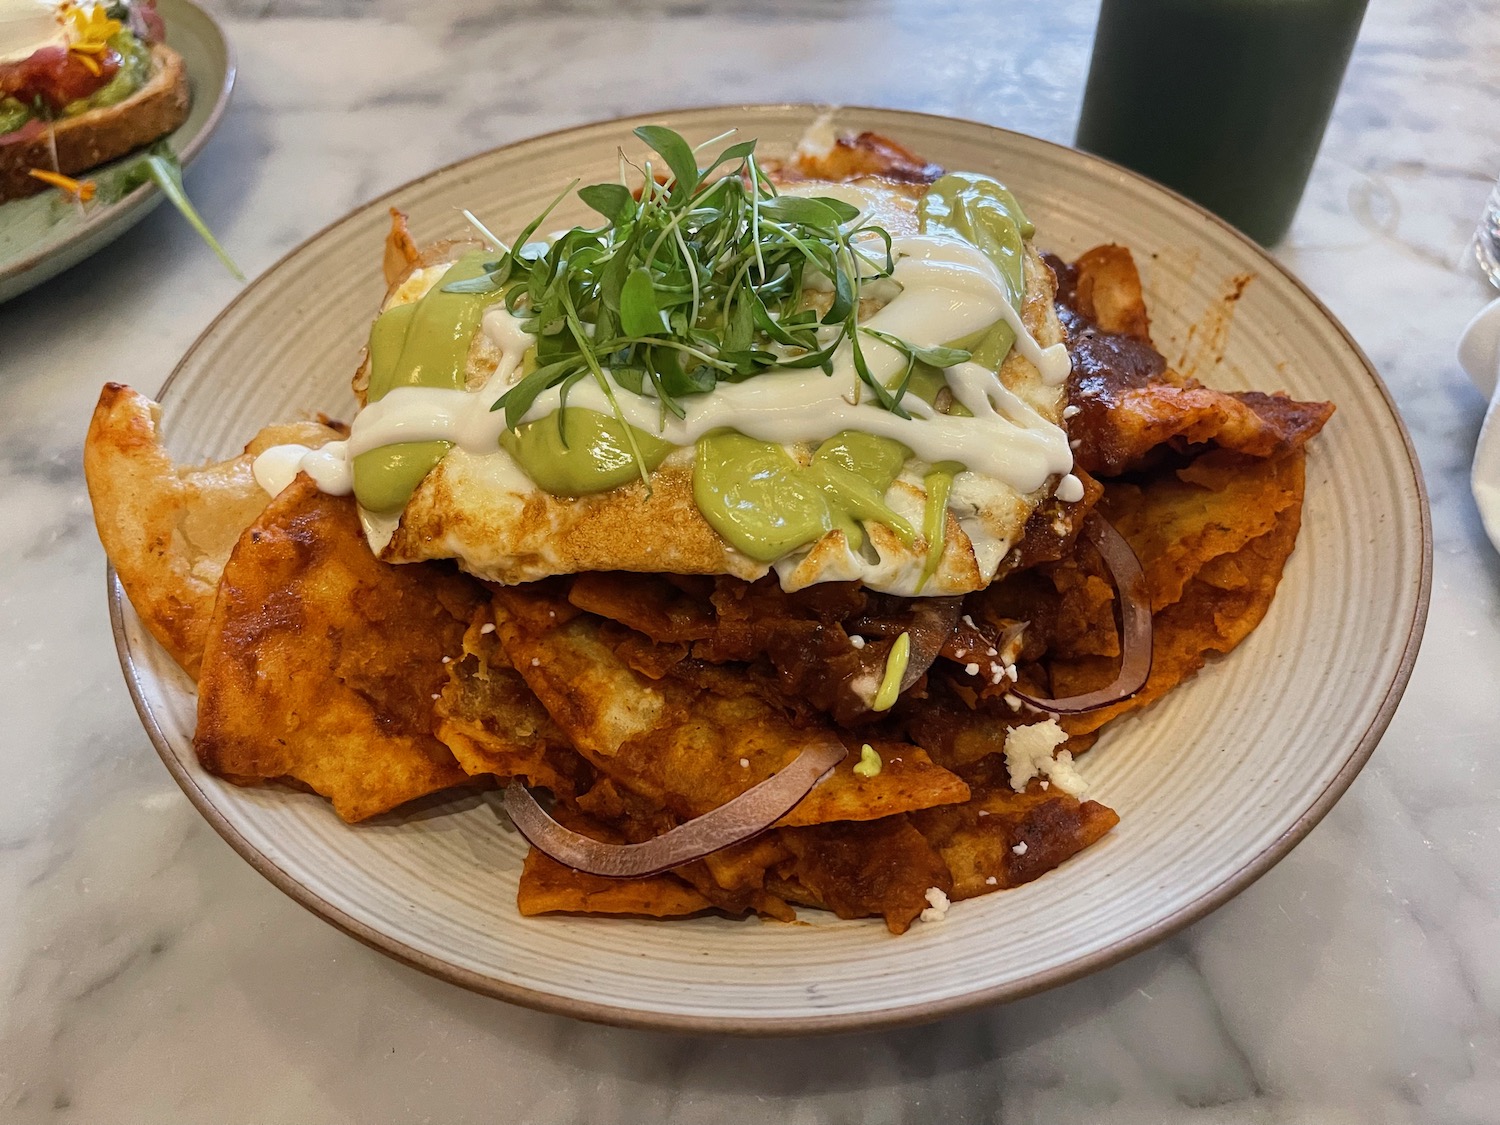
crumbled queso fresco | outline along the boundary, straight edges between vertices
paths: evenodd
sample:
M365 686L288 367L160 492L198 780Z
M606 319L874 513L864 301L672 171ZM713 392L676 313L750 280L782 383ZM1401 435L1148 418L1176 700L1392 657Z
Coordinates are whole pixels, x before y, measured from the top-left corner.
M1051 782L1068 795L1079 797L1087 790L1087 783L1074 767L1071 752L1064 750L1054 755L1054 750L1068 738L1055 718L1045 722L1012 728L1006 737L1004 753L1009 780L1013 789L1021 793L1033 778L1043 777L1043 789Z
M921 922L936 922L944 919L950 904L948 896L939 887L931 887L926 890L925 897L930 905L921 912L920 917Z

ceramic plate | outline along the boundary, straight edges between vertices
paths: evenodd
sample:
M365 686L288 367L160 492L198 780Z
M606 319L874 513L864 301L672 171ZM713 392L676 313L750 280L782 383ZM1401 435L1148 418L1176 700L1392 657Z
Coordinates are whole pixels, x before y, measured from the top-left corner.
M115 202L89 206L84 210L59 192L50 190L26 199L0 204L0 301L15 297L111 243L163 201L159 188L148 182ZM157 0L167 29L166 42L183 56L188 71L192 101L186 121L166 139L185 168L211 136L226 106L236 76L232 53L215 18L189 0ZM86 174L95 177L137 158L132 153Z
M682 922L518 916L514 903L524 843L501 823L493 798L476 796L350 829L320 799L284 789L239 789L202 772L192 752L193 687L149 637L110 579L121 659L143 719L166 764L198 809L249 862L300 903L370 945L446 979L507 1000L595 1020L649 1027L769 1034L894 1025L1025 995L1074 978L1141 950L1220 905L1273 865L1327 812L1367 759L1395 708L1414 660L1429 598L1430 538L1425 496L1407 436L1384 386L1354 343L1313 296L1247 240L1191 204L1130 173L1073 150L979 124L887 110L846 109L838 120L846 128L879 130L948 167L993 173L1010 184L1037 225L1039 243L1067 256L1110 239L1133 248L1145 275L1154 330L1165 353L1225 388L1284 388L1297 397L1335 400L1339 413L1312 446L1303 533L1268 618L1240 649L1143 714L1113 726L1081 763L1095 796L1120 811L1121 825L1099 844L1031 885L955 905L944 920L893 939L879 921L840 921L806 910L802 926L706 917ZM379 265L389 206L406 209L419 242L462 233L462 206L513 233L571 179L610 180L640 118L587 126L501 148L436 172L360 209L302 245L241 294L193 346L165 387L165 434L179 459L231 456L260 425L320 409L348 418L354 404L347 384L383 290ZM815 116L811 106L758 106L690 110L653 116L697 140L735 127L784 154ZM1228 321L1224 294L1245 288Z

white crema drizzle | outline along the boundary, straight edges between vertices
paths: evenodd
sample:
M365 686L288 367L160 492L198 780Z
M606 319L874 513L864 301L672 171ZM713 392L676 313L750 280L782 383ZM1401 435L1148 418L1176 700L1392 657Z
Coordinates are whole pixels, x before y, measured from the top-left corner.
M251 468L258 485L273 497L292 483L299 471L306 471L321 491L333 495L348 495L353 489L351 458L345 441L333 441L314 449L297 443L271 446L258 455Z

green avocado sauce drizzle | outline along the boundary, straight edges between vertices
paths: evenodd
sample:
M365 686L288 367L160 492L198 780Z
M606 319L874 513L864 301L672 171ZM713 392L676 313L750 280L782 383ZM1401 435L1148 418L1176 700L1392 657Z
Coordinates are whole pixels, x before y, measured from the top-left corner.
M901 682L906 672L910 658L910 634L904 631L897 638L888 654L884 674L871 706L872 711L882 712L890 709L899 697Z
M1001 273L1009 302L1018 309L1025 293L1024 271L1025 241L1035 230L1010 191L990 177L969 173L948 173L934 182L918 203L918 215L921 233L947 233L957 235L979 248L995 263ZM971 352L971 360L997 372L1015 342L1014 329L1002 319L987 329L949 345Z
M528 476L545 491L556 496L575 497L617 488L638 479L637 451L649 471L654 471L675 447L650 433L593 410L573 407L521 425L500 435L500 445L516 459ZM634 450L626 435L627 428L636 441Z
M375 403L397 386L427 386L461 390L465 387L467 355L486 306L494 302L496 293L451 293L444 288L449 283L483 276L487 251L476 251L463 255L419 301L387 309L373 324L369 341L370 377L366 401ZM448 440L398 443L370 450L353 458L354 493L361 506L374 513L387 514L401 510L422 480L453 446Z
M693 480L695 502L709 524L733 547L757 561L772 562L836 529L843 532L851 549L859 551L867 540L860 521L884 523L908 546L916 541L915 529L885 503L884 496L911 452L898 442L854 431L844 431L822 443L806 466L802 466L779 444L759 441L731 430L711 432L698 440Z
M926 496L924 508L923 537L928 547L923 569L916 588L918 594L936 573L941 563L946 537L947 506L955 476L965 468L960 462L945 461L935 464L924 476L924 489Z
M867 779L877 776L883 768L883 761L878 751L876 751L870 743L863 743L861 747L861 754L860 761L851 768L854 774Z
M918 217L922 233L944 232L955 234L977 247L998 266L1006 284L1008 299L1017 306L1024 294L1024 239L1034 233L1034 226L1024 215L1014 197L1006 188L990 177L969 173L948 173L934 182L918 203Z
M843 467L863 481L866 491L851 505L851 494L828 486L824 458L826 442L805 469L779 446L723 431L700 440L694 475L695 501L707 520L726 541L755 560L773 561L837 528L844 531L852 550L858 550L866 539L857 521L874 519L891 527L909 544L910 527L886 507L882 498L910 453L896 441L847 432L834 439L852 453ZM918 214L922 233L953 233L979 247L999 268L1012 305L1024 295L1024 240L1035 232L1010 191L990 177L961 173L945 175L932 185L919 203ZM938 572L945 543L946 510L955 475L965 470L961 462L945 461L933 466L923 479L927 495L922 533L928 547L918 591ZM1015 342L1014 329L1004 320L946 347L969 353L969 359L997 372ZM947 383L943 370L915 356L901 388L934 405ZM972 416L960 402L945 407L951 415ZM878 488L878 506L870 502L869 488ZM892 449L901 451L891 468Z

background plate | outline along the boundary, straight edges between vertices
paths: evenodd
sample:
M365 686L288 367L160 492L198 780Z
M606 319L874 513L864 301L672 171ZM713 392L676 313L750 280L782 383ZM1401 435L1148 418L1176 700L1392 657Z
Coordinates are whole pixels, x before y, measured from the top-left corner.
M114 241L164 199L153 182L140 186L113 204L90 206L85 214L59 191L50 190L26 199L0 204L0 301L5 301L46 280ZM188 118L167 139L185 169L214 131L227 104L235 79L234 58L220 27L212 16L189 0L157 0L166 28L166 41L184 57L190 81L192 99ZM137 158L132 153L83 175L93 176Z
M1408 678L1425 618L1432 560L1426 499L1405 431L1377 374L1321 304L1250 242L1193 205L1130 173L1067 148L974 123L894 111L844 109L841 126L881 131L947 167L993 173L1010 184L1037 225L1039 243L1068 257L1105 240L1132 246L1144 272L1155 334L1163 351L1217 384L1335 400L1339 411L1310 452L1304 529L1269 617L1239 650L1142 715L1119 722L1081 762L1095 795L1121 812L1122 824L1102 842L1034 884L955 905L945 920L892 939L879 921L842 922L804 910L809 927L707 918L682 922L520 917L513 906L524 843L501 825L492 797L473 797L349 829L315 796L275 789L239 789L202 772L191 750L195 699L191 684L144 632L112 576L110 591L122 664L141 715L164 761L195 805L245 858L293 898L365 942L447 980L522 1004L625 1025L770 1034L868 1027L915 1021L1052 987L1142 949L1221 904L1284 856L1346 789L1382 734ZM314 236L241 294L192 347L165 387L165 435L179 459L233 455L260 425L321 409L347 418L355 405L347 384L383 290L379 267L389 205L407 209L418 242L462 233L461 206L510 236L572 178L613 179L618 146L635 155L634 125L662 120L696 141L736 126L772 153L787 152L816 113L807 105L700 109L582 127L484 153L394 191ZM1223 297L1251 274L1229 327ZM559 220L584 218L577 201Z

